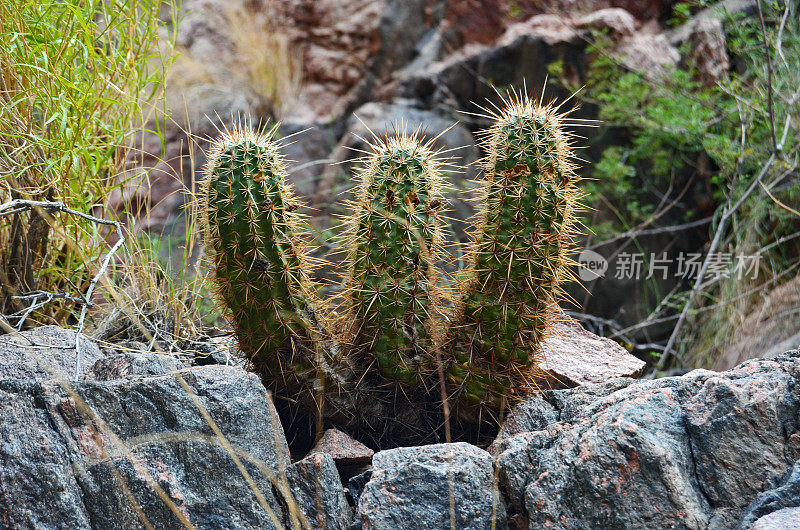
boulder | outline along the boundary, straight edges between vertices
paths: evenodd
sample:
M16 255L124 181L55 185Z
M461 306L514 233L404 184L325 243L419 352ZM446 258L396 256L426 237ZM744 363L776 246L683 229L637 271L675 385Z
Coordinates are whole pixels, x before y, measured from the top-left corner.
M621 380L569 390L545 392L518 406L501 429L502 437L494 445L501 484L513 514L527 521L531 528L649 527L654 528L733 528L759 493L770 488L797 458L796 440L800 419L800 351L776 359L751 361L723 374L699 369L682 376L649 381ZM527 426L532 432L521 432Z
M440 528L477 529L504 528L506 523L505 507L495 486L492 457L486 452L468 443L457 443L401 448L378 452L373 459L373 472L358 499L358 516L364 528L398 530L403 529Z
M714 86L729 69L730 63L725 40L725 35L721 20L711 18L699 19L693 26L689 38L691 47L690 54L691 59L696 67L702 83L707 87Z
M108 381L118 379L126 379L164 374L176 371L184 367L181 362L169 355L142 351L137 351L107 356L97 361L85 375L83 379L101 381Z
M777 480L772 488L759 494L746 510L738 527L743 529L758 528L758 522L764 520L770 522L783 517L787 513L792 510L796 519L800 511L800 461L798 461ZM792 449L795 457L800 456L800 444L796 444ZM784 512L780 517L776 515L774 520L770 514ZM795 443L800 435L795 434ZM790 528L790 524L779 528ZM773 528L766 525L765 528Z
M273 486L289 464L288 448L274 407L259 378L236 367L206 366L160 375L141 374L134 378L70 382L64 374L74 372L74 333L49 327L20 334L31 341L4 335L0 361L0 489L0 523L9 527L140 528L145 520L154 528L175 528L188 522L197 527L218 527L223 523L230 528L277 528L286 518L286 502ZM51 365L40 359L49 354Z
M757 520L750 529L753 530L784 530L796 528L800 528L800 508L787 508L772 513Z
M0 336L0 380L12 380L32 382L40 382L56 378L74 380L77 372L78 377L82 377L90 371L95 362L104 357L95 343L82 336L76 344L76 332L54 326L44 326L29 330ZM76 350L77 345L80 351Z

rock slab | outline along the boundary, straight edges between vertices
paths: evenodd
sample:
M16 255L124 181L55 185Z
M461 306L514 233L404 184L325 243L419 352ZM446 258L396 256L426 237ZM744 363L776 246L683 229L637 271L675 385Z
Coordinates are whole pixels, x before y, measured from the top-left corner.
M163 375L104 381L69 381L67 375L76 368L68 350L75 336L63 330L42 328L30 332L23 339L35 338L35 347L28 340L4 341L0 363L0 527L19 528L178 528L188 523L198 528L277 528L287 522L286 502L274 485L289 463L288 448L274 407L259 378L236 367L205 366ZM41 364L49 353L51 361ZM209 420L224 438L219 437Z

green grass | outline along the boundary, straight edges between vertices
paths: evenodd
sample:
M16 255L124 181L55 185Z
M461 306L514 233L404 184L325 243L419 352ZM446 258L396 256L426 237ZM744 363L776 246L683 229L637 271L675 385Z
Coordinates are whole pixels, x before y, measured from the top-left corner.
M0 183L0 204L13 199L60 201L73 210L107 219L115 219L122 213L109 210L109 195L125 183L120 177L127 152L136 148L132 140L159 108L169 56L162 56L159 39L160 13L163 2L128 0L78 2L74 1L4 0L0 5ZM68 324L74 322L78 304L65 299L56 300L29 315L24 323L18 318L26 306L17 296L32 291L59 293L81 298L114 236L113 231L89 220L70 215L31 210L0 218L0 262L2 266L0 311L15 326L27 327L43 323ZM168 36L165 43L171 47L172 37Z

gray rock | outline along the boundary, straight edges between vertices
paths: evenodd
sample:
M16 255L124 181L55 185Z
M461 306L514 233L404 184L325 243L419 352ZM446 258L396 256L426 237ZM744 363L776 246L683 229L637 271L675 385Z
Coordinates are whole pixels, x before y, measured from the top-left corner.
M90 521L81 490L73 473L69 451L60 433L53 429L49 412L42 401L40 391L20 388L16 391L8 392L0 389L0 480L0 528L60 528L81 529L90 527Z
M683 376L650 381L617 380L606 384L544 393L517 407L492 448L496 455L500 482L514 516L528 521L531 528L735 528L745 509L759 493L776 484L775 498L790 499L794 496L792 473L781 483L776 482L797 457L798 424L800 411L800 353L793 352L777 359L752 361L723 374L698 369ZM750 520L754 521L766 508L752 504ZM773 509L783 507L782 501L773 501ZM536 429L524 434L521 429Z
M5 526L27 528L142 528L144 517L154 528L176 528L187 521L199 528L276 528L285 518L285 501L274 494L273 483L289 464L288 449L275 409L258 377L235 367L205 366L166 375L107 381L44 380L41 370L19 370L25 363L8 363L21 356L9 347L0 356L1 362L16 369L0 371L0 457L0 522ZM54 344L70 336L54 331L45 338ZM211 419L224 437L224 444L217 436L204 415Z
M504 450L500 448L499 443L518 434L542 430L549 426L562 421L569 423L582 416L586 407L634 382L632 378L619 378L603 383L586 385L577 388L558 391L545 391L539 394L531 396L514 407L501 425L495 441L489 448L489 453L498 454Z
M358 515L365 528L384 529L457 528L462 529L503 528L506 520L505 508L495 485L491 454L464 442L393 449L377 453L373 459L373 473L358 500Z
M780 479L774 487L758 495L746 510L739 525L741 529L755 528L756 521L764 519L766 515L786 509L800 507L800 462L796 462Z
M352 511L347 502L334 460L331 455L326 453L316 452L293 464L286 470L286 474L290 492L299 512L304 519L298 517L298 521L311 528L340 529L345 529L349 527L353 516ZM291 527L294 522L291 517L291 505L289 509L290 515L286 527Z
M800 528L800 508L785 508L765 516L757 520L751 528L753 530L787 530Z
M755 361L746 363L733 370L704 378L702 386L684 405L685 426L692 448L696 473L700 477L702 493L716 509L714 514L721 528L731 528L740 520L743 510L758 493L768 488L771 481L784 473L790 464L785 433L797 433L800 408L800 383L789 373L781 369L781 362Z
M76 340L74 331L52 326L44 326L21 332L0 336L0 380L41 381L57 378L75 379L76 366L80 377L88 372L94 363L104 357L97 346L85 337L80 337L80 360L75 347Z
M88 380L107 381L118 379L141 377L166 374L183 368L183 364L169 355L143 352L133 352L111 355L98 360L87 372L83 378Z

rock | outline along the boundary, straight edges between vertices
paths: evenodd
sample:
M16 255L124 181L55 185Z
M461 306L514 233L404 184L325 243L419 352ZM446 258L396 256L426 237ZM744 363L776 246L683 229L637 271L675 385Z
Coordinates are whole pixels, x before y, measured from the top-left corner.
M164 375L106 381L66 382L48 378L37 364L10 363L36 349L23 349L24 354L7 347L0 355L0 362L15 369L0 371L0 451L0 521L13 527L140 528L143 515L154 528L173 528L189 522L197 527L218 527L221 520L228 527L276 527L284 518L283 503L273 492L273 482L289 464L288 448L273 405L258 377L235 367L212 366L200 367ZM66 352L74 334L51 328L40 328L27 335L52 344L58 360ZM203 410L225 437L224 444L214 433ZM246 479L226 448L231 449L251 479ZM67 356L66 369L71 372L73 361Z
M83 379L100 381L160 375L176 371L184 367L180 361L168 355L149 352L134 352L107 356L97 361L85 375Z
M617 378L603 383L587 385L572 389L555 391L544 391L539 394L531 396L514 407L502 423L495 441L489 449L491 454L498 454L503 451L497 447L497 443L521 433L525 433L543 430L550 426L560 422L571 423L577 421L585 414L585 410L599 400L633 383L635 379L627 378Z
M603 382L620 377L639 377L647 364L631 354L616 342L596 335L586 330L576 321L570 319L555 323L552 333L542 343L542 361L539 366L542 371L543 384L544 388L562 388Z
M583 29L585 28L597 30L609 30L612 36L619 38L633 35L636 28L636 21L632 15L626 10L618 8L609 8L596 11L580 18L575 23L575 27Z
M677 65L680 59L680 53L672 46L664 35L640 32L620 40L609 51L609 55L616 58L626 68L642 73L647 79L658 80L667 74L669 70Z
M310 453L325 453L329 454L337 465L344 465L348 466L370 464L374 454L373 450L342 432L336 429L327 429Z
M333 0L323 0L312 2L285 2L294 41L302 52L303 82L298 103L292 111L292 117L304 121L337 121L346 113L369 100L374 92L381 92L388 86L392 74L413 59L416 44L438 19L428 3L421 0L360 0L344 3Z
M753 530L785 530L795 528L800 528L800 508L787 508L772 513L757 520L750 529Z
M346 493L349 503L353 506L357 506L358 500L366 485L372 477L372 469L367 469L367 470L349 479Z
M511 4L497 0L465 0L448 3L443 24L446 31L451 34L448 39L455 47L477 43L489 45L508 28L522 20L527 20L536 16L556 16L569 21L571 17L578 18L600 11L609 11L615 8L626 11L638 20L665 19L671 15L673 2L669 0L563 0L544 3L534 2L519 2Z
M44 326L21 332L0 336L0 380L35 381L39 382L55 378L74 380L77 367L78 377L84 376L98 360L104 358L96 344L84 337L79 338L80 358L77 354L75 332L55 326Z
M377 453L373 459L374 473L358 499L358 515L365 528L383 529L456 528L462 529L489 528L503 528L506 520L505 508L494 485L494 475L491 455L475 446L462 442L457 443L393 449Z
M752 14L756 12L756 0L722 0L712 4L693 15L692 19L686 23L673 29L664 32L671 44L676 47L688 40L696 24L701 23L707 20L718 20L723 19L728 15L739 13Z
M703 85L707 87L714 86L729 69L730 64L726 46L724 31L720 19L699 19L694 25L689 38L691 45L690 57L697 69Z
M557 15L549 14L542 14L530 18L529 20L511 25L497 42L498 45L505 46L510 45L516 41L521 37L527 36L544 40L549 45L556 45L562 43L575 41L579 38L579 34L575 28L572 20Z
M741 529L757 528L757 520L768 519L767 515L791 509L797 510L800 505L800 462L796 462L776 483L774 487L759 494L745 511L739 526ZM800 456L799 452L795 451L794 456ZM778 528L790 528L786 525Z
M617 381L595 386L549 392L530 398L536 402L516 407L512 426L504 427L507 437L496 442L494 448L502 450L497 461L501 484L508 499L512 514L528 521L531 528L647 527L652 528L733 528L754 498L779 478L797 457L792 441L800 427L800 351L772 360L751 361L723 374L698 369L683 376L649 381ZM538 431L515 434L526 422Z
M50 412L42 405L40 392L5 391L6 378L0 381L0 486L0 525L4 528L59 528L82 529L91 527L82 492L72 469L70 454L60 432L53 429ZM6 356L4 351L0 356L0 361Z
M286 471L287 480L292 497L304 519L302 523L310 528L341 529L348 528L353 516L352 511L346 500L344 491L333 459L330 454L316 452L291 465ZM290 504L289 515L286 526L291 528L293 523Z

